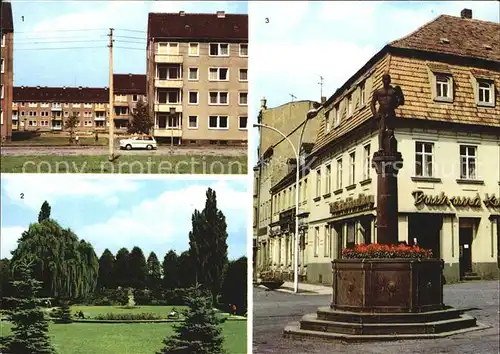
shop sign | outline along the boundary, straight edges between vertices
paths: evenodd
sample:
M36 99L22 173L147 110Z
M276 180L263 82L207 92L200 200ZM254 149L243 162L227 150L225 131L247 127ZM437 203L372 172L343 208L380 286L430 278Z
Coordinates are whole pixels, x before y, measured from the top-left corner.
M330 213L335 216L345 215L353 213L367 210L372 209L374 205L375 199L373 195L368 195L360 194L357 199L349 198L343 200L330 203Z
M500 207L500 199L496 197L493 193L490 197L490 195L486 194L484 200L482 201L478 192L475 197L465 197L455 196L449 197L443 191L438 195L427 195L422 191L415 191L411 193L414 198L414 204L417 206L423 204L427 206L444 206L467 207L480 208L483 202L486 207L496 208Z

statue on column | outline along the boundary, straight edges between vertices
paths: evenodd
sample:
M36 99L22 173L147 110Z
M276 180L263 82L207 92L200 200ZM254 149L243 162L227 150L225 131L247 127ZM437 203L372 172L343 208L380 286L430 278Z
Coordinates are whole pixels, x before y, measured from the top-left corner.
M397 153L397 142L394 135L395 119L396 119L395 108L404 104L404 94L399 86L391 87L391 76L386 72L382 77L383 87L374 92L371 103L371 109L373 116L378 121L379 134L378 132L379 142L379 151L387 153ZM376 105L377 101L379 105L377 112Z

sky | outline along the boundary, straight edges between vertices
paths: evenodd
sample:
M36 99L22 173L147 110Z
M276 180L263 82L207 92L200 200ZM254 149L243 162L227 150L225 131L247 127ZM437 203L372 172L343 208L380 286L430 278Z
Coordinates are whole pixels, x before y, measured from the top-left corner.
M389 42L407 35L421 26L442 14L459 16L462 9L467 8L472 9L474 19L478 19L499 22L500 1L460 1L424 2L399 1L395 2L360 1L288 2L285 7L284 2L252 1L249 5L250 37L249 69L250 75L250 112L251 122L255 123L260 107L260 98L265 97L269 108L284 104L292 100L291 94L295 95L297 100L310 100L321 101L320 75L323 77L323 96L329 97L366 62ZM256 148L258 141L257 129L253 129L252 138L254 148L250 151L251 161L256 162Z
M147 22L149 12L178 12L182 10L186 12L211 13L221 10L227 13L248 13L248 6L246 2L231 2L219 1L215 2L167 1L51 1L41 0L33 1L11 0L14 20L14 86L90 86L100 87L109 86L109 60L108 56L109 28L114 28L114 73L124 73L145 74L146 62L146 50Z
M42 204L46 199L51 206L51 217L58 221L62 227L71 228L80 239L84 239L92 244L98 256L108 247L114 254L123 246L130 250L135 246L140 246L146 257L153 250L161 260L169 250L173 249L179 254L189 248L189 232L191 228L191 215L195 209L202 210L205 204L207 187L211 187L216 192L218 207L226 217L228 237L228 259L236 259L247 254L248 219L251 215L250 208L251 199L247 189L247 178L243 176L239 178L195 179L187 177L155 179L129 176L93 176L58 174L51 175L1 174L1 221L0 258L10 258L10 252L17 247L17 240L30 224L36 222Z

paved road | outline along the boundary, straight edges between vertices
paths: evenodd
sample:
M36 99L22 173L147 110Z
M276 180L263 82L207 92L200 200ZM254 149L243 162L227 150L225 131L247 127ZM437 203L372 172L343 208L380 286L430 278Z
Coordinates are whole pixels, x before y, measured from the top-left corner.
M282 333L284 328L287 323L300 320L305 313L314 313L319 306L328 306L330 299L329 295L296 295L273 291L266 291L259 288L254 288L253 346L253 353L284 353L288 354L303 353L383 353L387 354L398 353L426 353L430 354L443 353L499 354L499 283L495 281L474 282L446 285L444 289L444 303L460 309L479 308L466 312L477 318L478 322L492 326L492 328L439 339L355 344L329 343L314 340L304 341L284 339Z
M122 151L117 148L115 153L120 153L124 155L132 154L145 155L190 155L213 156L246 156L248 152L247 147L232 147L181 147L177 146L172 149L168 146L159 146L159 148L153 151L143 150ZM70 147L46 147L42 146L30 147L25 147L3 146L1 149L1 156L24 156L28 155L33 156L58 155L106 155L108 152L108 147L104 146Z

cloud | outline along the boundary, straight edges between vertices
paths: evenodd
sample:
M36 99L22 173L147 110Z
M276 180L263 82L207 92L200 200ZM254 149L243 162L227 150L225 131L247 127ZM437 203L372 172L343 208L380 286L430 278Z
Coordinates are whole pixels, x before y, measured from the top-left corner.
M14 175L8 174L2 176L2 193L13 202L31 209L38 210L45 200L49 201L51 205L56 205L59 199L93 197L97 203L104 203L110 207L115 206L118 202L117 193L126 192L130 193L138 190L140 185L137 181L119 178L101 178L97 179L86 176L73 175L69 176L62 174L40 174L35 176L27 174L18 174Z
M10 258L12 251L17 248L17 241L21 236L23 232L27 230L27 227L17 226L12 226L8 227L1 227L0 250L0 258Z
M246 229L250 199L246 190L237 190L224 180L208 185L203 183L195 182L185 188L176 190L166 191L156 197L143 201L137 205L116 212L106 221L86 226L81 230L77 230L79 236L91 242L99 255L106 248L110 248L114 252L123 247L131 248L136 245L140 245L143 250L148 253L153 250L165 252L169 249L174 249L178 252L188 249L188 235L191 228L191 216L194 209L200 210L204 208L206 198L205 194L208 186L216 191L218 206L225 215L228 226L229 243L233 242L237 244L246 243Z

